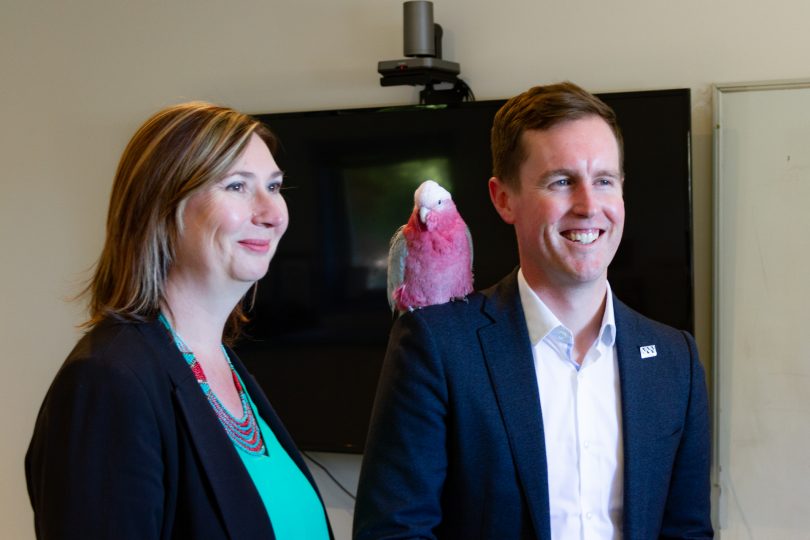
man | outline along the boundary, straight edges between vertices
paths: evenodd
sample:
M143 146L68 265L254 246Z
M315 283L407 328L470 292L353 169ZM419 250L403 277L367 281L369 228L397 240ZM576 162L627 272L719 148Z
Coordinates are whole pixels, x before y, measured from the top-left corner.
M508 101L496 116L492 131L494 177L488 182L491 199L500 216L515 227L521 267L492 288L463 301L416 311L401 317L393 329L376 401L359 484L354 526L356 538L610 539L711 538L709 421L705 381L693 338L688 334L654 322L631 310L611 294L606 271L620 243L624 219L621 135L612 109L571 82L534 88Z

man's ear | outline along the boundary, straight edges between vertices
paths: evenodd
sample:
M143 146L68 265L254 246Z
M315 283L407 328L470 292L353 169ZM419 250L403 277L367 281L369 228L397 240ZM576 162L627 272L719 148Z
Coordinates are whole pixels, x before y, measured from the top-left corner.
M510 189L503 181L496 177L491 177L488 183L490 198L496 210L505 223L510 224L514 224L514 219L512 193Z

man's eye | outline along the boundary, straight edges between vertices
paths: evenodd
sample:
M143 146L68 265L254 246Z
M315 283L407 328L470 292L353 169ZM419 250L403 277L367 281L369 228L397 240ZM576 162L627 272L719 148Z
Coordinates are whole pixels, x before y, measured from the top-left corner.
M563 187L570 186L572 183L570 179L565 178L563 179L559 179L553 182L553 185Z

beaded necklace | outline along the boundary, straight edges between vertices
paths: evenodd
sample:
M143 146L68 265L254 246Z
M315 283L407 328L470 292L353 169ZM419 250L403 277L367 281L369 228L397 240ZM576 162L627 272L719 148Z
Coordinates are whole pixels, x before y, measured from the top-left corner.
M229 366L235 386L240 398L243 413L240 419L235 418L224 406L210 387L202 367L196 359L192 351L172 328L165 316L161 313L158 318L170 333L175 343L194 375L201 389L206 396L221 424L231 440L238 448L251 455L267 455L261 433L246 393L227 353L223 345L219 345Z

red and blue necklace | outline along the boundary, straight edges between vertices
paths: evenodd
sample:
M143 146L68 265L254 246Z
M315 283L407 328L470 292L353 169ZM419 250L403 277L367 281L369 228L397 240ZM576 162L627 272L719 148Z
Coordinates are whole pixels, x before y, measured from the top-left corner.
M241 402L243 414L240 419L235 418L225 407L210 387L202 367L196 359L192 351L172 328L165 316L161 312L159 319L169 332L187 364L193 373L201 389L211 405L216 415L229 437L236 447L251 455L266 455L266 450L259 427L246 393L224 346L220 344L221 349L228 364Z

